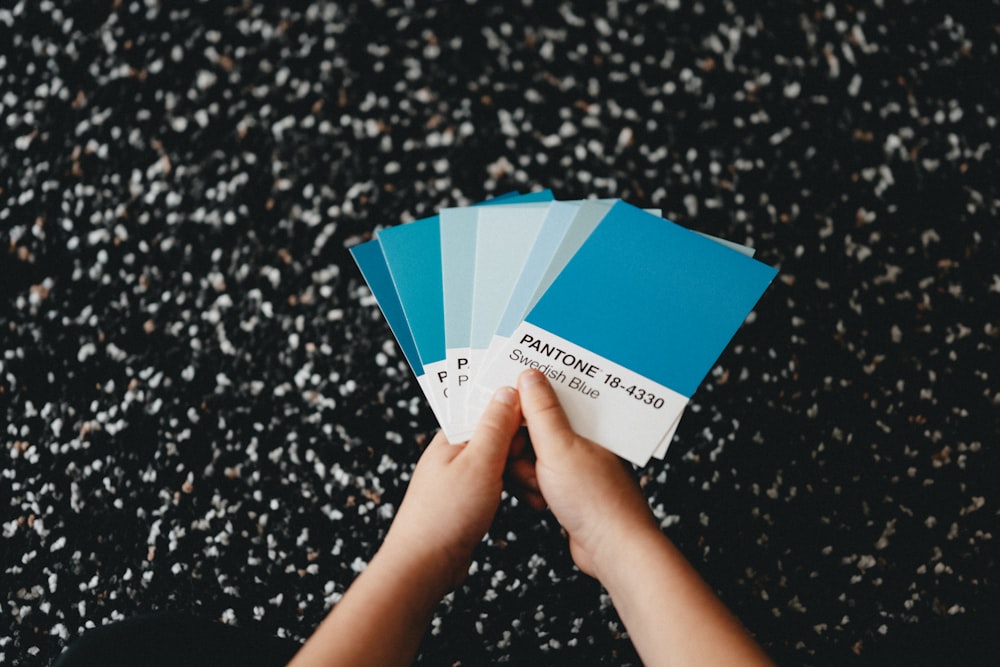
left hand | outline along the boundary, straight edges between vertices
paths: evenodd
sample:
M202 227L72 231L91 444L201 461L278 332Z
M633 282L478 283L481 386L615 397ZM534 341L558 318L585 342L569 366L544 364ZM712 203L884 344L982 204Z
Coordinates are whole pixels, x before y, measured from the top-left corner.
M497 390L468 443L451 445L442 432L438 433L420 457L405 495L381 550L409 560L422 558L428 573L443 589L441 595L461 584L467 575L473 552L489 528L499 505L504 484L504 469L511 446L521 422L521 414L517 392L511 387Z

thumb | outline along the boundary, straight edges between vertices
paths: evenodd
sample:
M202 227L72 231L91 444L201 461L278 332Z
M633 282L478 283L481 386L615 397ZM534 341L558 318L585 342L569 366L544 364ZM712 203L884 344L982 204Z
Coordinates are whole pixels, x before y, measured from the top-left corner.
M520 374L518 383L521 400L521 407L529 433L530 439L537 455L541 458L548 456L557 456L567 453L575 440L575 434L555 393L545 376L537 370L526 370Z
M510 387L501 387L494 394L492 399L482 415L466 447L465 454L491 470L502 471L507 458L512 441L520 426L521 416L517 391Z

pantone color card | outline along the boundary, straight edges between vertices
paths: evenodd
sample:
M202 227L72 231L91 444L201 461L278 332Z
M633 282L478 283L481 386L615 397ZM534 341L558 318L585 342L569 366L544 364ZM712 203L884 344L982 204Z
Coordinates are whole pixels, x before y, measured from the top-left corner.
M455 441L453 425L448 418L447 373L445 347L444 294L441 263L442 255L439 216L434 216L380 231L377 240L414 345L423 372L417 379L439 423L451 440ZM484 205L500 202L520 201L527 203L552 200L552 191L546 190L525 195L514 195L483 202Z
M411 368L437 420L442 423L445 416L441 405L436 401L424 369L398 293L383 252L382 244L376 239L351 247L351 253L393 333L404 356ZM421 238L428 233L424 222L415 234ZM519 194L510 193L499 196L491 201L500 201Z
M551 191L494 198L483 205L445 209L440 215L381 231L377 240L356 246L351 250L444 432L453 443L468 439L490 395L499 386L515 383L519 373L530 366L548 375L576 430L638 465L665 454L689 398L775 275L774 270L752 259L752 249L694 232L617 200L554 202Z
M486 353L478 367L485 368L492 364L495 356L502 350L517 327L570 259L589 236L617 200L604 199L557 202L552 208L532 248L500 319ZM484 409L492 394L475 386L469 391L468 412L472 421ZM660 210L646 210L660 216Z
M699 232L698 234L735 251L747 257L752 258L755 253L755 249L723 239ZM678 415L664 438L653 453L654 458L662 459L665 457L668 447L678 427L682 415Z
M352 247L351 252L395 337L431 409L439 423L443 423L444 414L442 405L436 400L416 347L414 339L402 307L401 302L384 257L381 245L377 239Z
M542 294L490 366L477 376L477 383L487 391L516 382L517 375L526 368L536 368L547 374L576 431L641 466L664 444L688 400L775 275L775 270L723 245L620 201L611 208Z
M464 403L460 396L469 383L470 330L475 272L475 254L478 211L471 207L443 209L440 214L441 255L445 333L448 404L448 421L457 425L451 436L458 438L466 431Z

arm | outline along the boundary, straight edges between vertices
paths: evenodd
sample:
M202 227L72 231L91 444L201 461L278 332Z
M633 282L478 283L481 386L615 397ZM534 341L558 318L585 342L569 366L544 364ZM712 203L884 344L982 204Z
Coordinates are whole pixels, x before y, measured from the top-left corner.
M615 455L573 432L556 396L542 374L527 370L518 381L521 404L536 459L533 463L516 455L510 464L512 473L529 492L526 499L537 507L544 499L569 536L572 557L582 571L599 579L609 593L645 665L771 665L768 658L670 541L663 535L631 473Z
M521 422L517 393L512 388L499 389L468 444L450 445L440 432L420 457L402 504L379 551L291 662L292 667L311 665L391 666L411 664L417 653L422 636L441 597L465 580L473 551L490 526L501 497L504 468L511 442Z

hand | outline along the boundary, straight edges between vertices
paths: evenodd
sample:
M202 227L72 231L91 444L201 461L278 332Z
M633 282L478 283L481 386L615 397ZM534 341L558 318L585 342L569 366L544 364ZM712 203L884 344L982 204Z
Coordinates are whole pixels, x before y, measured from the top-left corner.
M579 569L599 579L608 592L645 665L771 665L768 658L689 563L660 530L632 474L613 453L574 433L553 389L541 373L531 370L521 373L518 384L522 409L536 458L533 464L521 452L509 465L514 476L529 490L534 489L540 496L529 503L544 499L569 536L571 553Z
M294 665L350 664L362 667L412 664L424 629L442 595L465 579L473 550L489 527L500 501L505 465L509 458L509 475L529 488L529 502L543 508L545 499L569 535L572 558L583 571L599 578L608 590L645 664L769 664L765 657L680 554L660 532L633 477L616 456L573 432L551 387L541 374L530 370L520 376L520 395L509 387L498 390L468 444L452 446L439 433L421 457L400 508L381 549L293 660ZM517 436L522 410L538 459L531 461L528 447Z
M442 595L461 584L467 574L473 551L489 528L500 502L505 464L511 445L521 421L518 396L514 388L506 387L497 390L468 443L451 445L440 431L423 453L415 469L407 491L384 543L382 551L409 559L422 559L440 585Z
M442 596L460 584L467 575L472 553L489 527L500 502L505 461L521 420L517 391L509 387L498 389L469 442L452 446L441 433L435 437L420 458L400 507L380 550L295 657L292 664L298 666L315 665L387 666L412 664L427 623Z
M521 374L518 385L522 410L536 459L531 460L526 447L514 447L509 465L510 475L516 480L523 498L534 507L542 508L547 502L556 518L569 535L571 554L577 566L587 574L600 578L600 570L605 563L614 563L615 549L651 529L659 535L659 529L632 473L616 455L573 431L555 393L542 373L529 369Z

